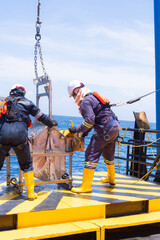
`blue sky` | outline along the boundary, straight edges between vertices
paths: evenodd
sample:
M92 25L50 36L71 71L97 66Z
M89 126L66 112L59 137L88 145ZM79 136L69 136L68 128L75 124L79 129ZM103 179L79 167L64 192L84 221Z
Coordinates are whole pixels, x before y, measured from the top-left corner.
M79 116L78 110L72 99L68 98L67 86L70 81L75 80L80 80L89 88L93 91L96 90L110 99L111 103L123 102L155 90L154 36L154 21L153 0L67 0L41 0L41 5L40 20L42 21L41 32L41 43L45 67L48 74L52 80L53 96L53 114L60 115ZM6 1L1 1L0 16L0 79L1 85L0 92L0 96L6 96L14 83L21 83L26 87L27 93L26 97L35 102L35 85L33 84L34 72L34 61L35 25L37 14L37 4L38 0L10 0ZM134 120L133 111L138 112L145 111L150 122L155 122L155 95L153 94L134 104L115 108L112 108L118 116L120 120ZM43 112L47 112L46 105L47 98L40 102L40 106ZM39 75L43 75L39 64Z

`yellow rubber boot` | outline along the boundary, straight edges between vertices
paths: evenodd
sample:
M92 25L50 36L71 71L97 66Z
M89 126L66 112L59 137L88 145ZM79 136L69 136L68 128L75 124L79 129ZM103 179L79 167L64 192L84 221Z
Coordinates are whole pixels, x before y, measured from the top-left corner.
M88 192L92 192L92 187L91 187L94 174L94 169L84 168L83 169L83 176L82 185L81 185L78 187L74 187L70 190L73 192L78 193Z
M26 172L28 173L24 173L25 183L26 187L28 191L28 200L32 200L31 201L37 198L37 195L34 191L34 172Z
M112 185L116 185L115 176L115 165L113 164L111 165L107 164L107 168L108 174L106 178L102 177L104 178L101 178L101 182L106 183L108 183Z

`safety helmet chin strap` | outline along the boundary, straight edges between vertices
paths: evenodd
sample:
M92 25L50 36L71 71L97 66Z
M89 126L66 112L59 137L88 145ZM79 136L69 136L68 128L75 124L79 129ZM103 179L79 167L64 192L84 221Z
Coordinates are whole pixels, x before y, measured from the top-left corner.
M75 88L73 91L73 95L72 95L74 99L75 99L78 93L81 88L85 87L85 85L83 84L79 87ZM75 89L78 89L78 91L76 95L74 92Z

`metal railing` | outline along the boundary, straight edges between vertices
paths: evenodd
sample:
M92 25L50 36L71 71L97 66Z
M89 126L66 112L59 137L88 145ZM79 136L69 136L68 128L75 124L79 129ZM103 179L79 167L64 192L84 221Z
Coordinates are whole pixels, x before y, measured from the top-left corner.
M133 176L147 180L151 177L154 178L155 181L160 182L160 174L158 177L157 172L157 168L159 164L160 158L159 154L160 150L160 139L156 136L160 135L160 131L152 130L130 128L124 129L126 128L121 128L120 135L123 133L123 137L120 136L118 141L117 144L119 146L119 150L122 146L123 144L123 156L118 152L116 156L115 155L115 159L122 160L126 161L126 175L130 175ZM131 135L132 136L125 136L126 132L128 134L130 131ZM138 140L137 137L137 133L138 135ZM151 134L151 136L148 135ZM135 138L136 135L136 140Z

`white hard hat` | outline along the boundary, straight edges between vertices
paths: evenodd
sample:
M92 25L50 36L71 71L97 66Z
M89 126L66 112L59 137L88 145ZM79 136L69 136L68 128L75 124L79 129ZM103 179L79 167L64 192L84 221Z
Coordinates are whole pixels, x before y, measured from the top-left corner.
M69 97L70 95L71 97L74 90L75 89L81 87L85 86L84 85L84 84L77 80L73 80L75 81L70 82L68 86Z
M17 88L22 88L26 93L26 91L23 85L21 84L14 84L11 89L11 91Z

